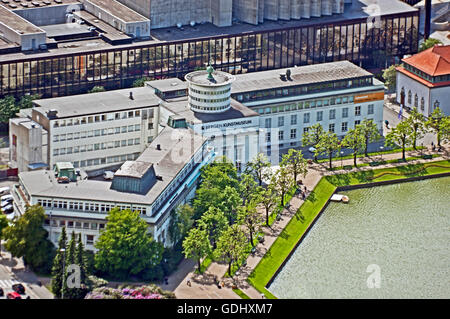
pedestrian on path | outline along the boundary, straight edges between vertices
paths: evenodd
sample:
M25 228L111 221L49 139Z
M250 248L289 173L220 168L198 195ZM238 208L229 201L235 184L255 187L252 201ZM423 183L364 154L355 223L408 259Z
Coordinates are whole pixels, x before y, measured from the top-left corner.
M188 278L187 282L187 286L191 287L191 282Z

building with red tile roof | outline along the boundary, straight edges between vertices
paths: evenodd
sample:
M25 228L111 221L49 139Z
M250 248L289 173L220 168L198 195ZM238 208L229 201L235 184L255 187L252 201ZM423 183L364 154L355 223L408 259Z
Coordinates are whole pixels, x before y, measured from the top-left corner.
M440 107L445 114L450 115L450 106L447 102L450 96L450 45L435 45L435 46L409 57L402 59L402 65L396 68L397 72L397 102L409 108L415 107L420 112L427 116L432 113L436 107Z

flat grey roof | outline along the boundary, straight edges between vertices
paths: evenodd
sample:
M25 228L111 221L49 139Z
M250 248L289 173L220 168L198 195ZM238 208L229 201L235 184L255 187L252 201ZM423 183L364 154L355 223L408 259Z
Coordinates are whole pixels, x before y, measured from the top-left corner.
M136 161L153 163L156 175L162 177L162 180L157 179L155 183L146 194L140 194L116 191L110 188L112 182L99 180L82 180L65 184L59 184L56 180L52 171L45 170L24 172L18 174L27 190L32 196L53 197L104 202L137 204L148 205L152 204L192 157L203 145L207 139L195 133L190 129L174 129L166 126L162 131ZM161 144L161 151L156 150L156 144Z
M161 92L167 92L180 90L187 89L188 85L187 86L187 82L183 81L178 78L170 78L168 79L156 80L144 82L146 86L151 87L160 91Z
M249 117L258 116L258 113L245 106L241 103L231 98L231 108L224 112L218 113L201 113L192 111L189 107L187 97L182 97L175 99L170 99L162 103L161 105L173 113L181 117L186 119L186 121L193 124L197 124L229 120Z
M158 106L160 100L152 91L145 87L133 88L86 94L37 100L33 101L36 106L34 110L46 116L46 112L53 109L58 111L57 118L64 118L94 114L103 113L148 107L154 107ZM128 97L131 91L133 94L133 101Z
M279 69L242 74L236 75L236 80L232 86L232 94L260 90L316 83L330 81L334 81L354 78L366 76L372 76L372 74L348 61L333 62ZM285 74L288 68L291 72L291 80L284 81L280 78L280 74Z
M144 174L154 165L151 163L145 162L137 160L135 161L127 161L123 163L119 170L116 171L114 175L115 176L129 177L140 178L144 176Z
M141 15L135 11L115 0L82 0L81 3L89 2L101 8L117 18L126 22L142 22L149 21L149 19Z
M193 26L183 26L183 31L175 27L156 29L151 30L151 40L136 42L132 44L118 45L113 45L101 40L91 40L82 42L78 41L69 44L61 45L56 49L50 49L46 52L36 53L30 56L23 53L15 53L5 54L0 56L0 61L20 59L30 59L57 55L112 48L119 49L171 41L185 40L218 36L243 34L253 32L267 31L285 28L306 26L321 23L325 24L339 22L356 19L364 19L369 17L368 13L364 11L374 0L354 0L352 5L346 5L344 14L335 14L331 16L323 16L319 18L315 18L285 21L281 20L277 21L265 21L261 24L255 25L239 22L235 23L231 26L227 27L218 27L210 23L200 24ZM380 15L387 15L414 12L418 12L418 10L399 0L378 0Z
M120 40L131 39L131 37L119 30L110 25L104 21L99 19L95 16L88 12L84 10L76 11L75 10L74 15L84 20L96 28L103 32L103 36L111 41L116 41Z
M201 71L196 71L189 73L184 77L188 81L198 85L211 87L225 85L231 83L235 78L234 76L228 73L214 70L212 74L212 81L208 77L208 72L205 70L199 70Z
M58 24L41 26L39 27L47 33L47 37L52 37L70 35L74 35L90 33L89 29L88 31L88 26L84 25L81 25L77 23L68 23L64 24Z
M44 31L38 27L31 23L26 20L4 6L0 4L0 22L4 24L15 31L20 34L24 34L43 33Z

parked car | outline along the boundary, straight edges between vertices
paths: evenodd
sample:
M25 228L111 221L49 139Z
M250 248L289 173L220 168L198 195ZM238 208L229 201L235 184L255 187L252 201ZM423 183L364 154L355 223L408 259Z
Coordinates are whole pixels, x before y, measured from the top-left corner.
M13 196L10 194L2 196L0 198L1 201L11 200L11 201L13 200Z
M4 296L4 292L2 288L0 288L0 297L3 297Z
M22 297L16 292L11 292L7 294L7 299L22 299Z
M17 293L21 294L25 294L25 287L21 284L20 283L12 285L12 289Z
M316 150L316 148L312 147L311 146L308 150L310 151L308 152L314 153Z
M5 195L10 193L10 187L1 187L0 190L0 195Z
M105 171L103 175L103 178L106 180L112 180L114 176L114 172L110 171Z
M13 200L7 200L5 201L1 201L0 207L1 205L2 209L7 206L12 204Z

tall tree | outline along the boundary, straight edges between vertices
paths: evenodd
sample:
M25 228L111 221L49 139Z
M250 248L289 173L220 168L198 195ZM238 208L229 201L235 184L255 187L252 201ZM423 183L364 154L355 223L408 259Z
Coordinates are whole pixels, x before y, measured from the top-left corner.
M240 178L241 194L242 201L242 205L245 205L254 198L258 191L257 189L258 187L257 183L253 177L249 174L243 173L245 174L241 174Z
M231 271L232 265L236 262L240 261L247 255L245 255L247 243L247 238L240 225L236 224L228 227L228 229L223 232L217 244L217 247L215 251L216 257L221 259L228 264L228 274L231 278Z
M282 206L286 205L285 204L285 196L294 185L294 181L288 169L284 167L280 166L280 167L274 175L273 174L272 182L281 197L280 201Z
M228 221L224 213L219 209L214 207L210 207L208 211L204 213L198 222L198 227L203 230L205 230L207 234L213 248L214 249L216 248L216 244L221 234L228 226Z
M0 100L0 122L7 123L8 123L9 119L15 117L16 113L19 112L20 109L16 102L15 98L12 96L8 96Z
M302 140L302 144L305 148L306 147L310 146L316 148L317 145L320 141L322 135L323 135L324 131L323 126L319 123L316 124L311 126L307 132L303 133ZM314 161L317 161L317 156L315 152L314 157Z
M139 212L133 212L130 210L122 210L115 208L108 213L106 218L107 222L106 227L101 233L98 240L95 245L98 250L95 256L95 265L98 270L120 279L124 279L131 275L135 275L154 267L161 262L163 249L160 244L154 241L152 237L148 234L148 224L140 217Z
M412 130L406 121L401 121L403 122L398 123L396 127L392 128L390 132L386 136L386 145L400 145L402 149L402 157L403 161L406 161L406 147L412 143Z
M392 65L386 69L383 70L383 72L382 76L385 82L385 84L388 88L389 91L391 91L395 90L396 84L396 67L399 65Z
M292 172L294 180L296 183L298 175L302 175L304 177L305 177L307 173L307 162L304 158L301 150L289 149L288 153L282 155L282 160L280 166L284 166L285 167Z
M64 299L75 299L76 297L75 289L71 288L69 288L68 283L68 277L72 274L67 272L70 266L75 264L75 255L76 241L76 237L75 232L72 232L71 237L67 246L67 250L65 252L65 258L66 256L65 264L62 293Z
M269 186L261 191L259 199L259 203L263 206L265 210L266 220L266 225L269 226L269 214L273 207L275 207L278 203L278 198L277 193L273 184L271 183Z
M205 257L211 250L211 246L208 237L207 233L205 230L198 228L192 228L187 235L183 241L183 252L186 258L193 258L197 260L198 266L198 270L201 271L201 258Z
M264 220L261 215L256 208L256 203L253 201L244 206L241 206L238 210L238 224L245 226L249 233L249 240L252 246L254 246L253 234L254 235L260 230Z
M76 245L75 256L75 262L80 268L80 284L81 284L80 288L76 288L74 292L74 299L84 299L88 291L87 286L88 288L88 277L86 260L86 256L83 243L82 242L82 235L78 233L78 237Z
M67 240L66 229L67 228L63 227L61 233L58 244L58 249L55 257L53 262L52 273L52 279L51 283L52 291L56 298L61 298L62 285L64 278L65 269L63 268L65 264L64 257L67 244Z
M440 149L441 146L442 136L442 132L445 127L446 121L441 121L446 117L445 115L441 110L439 107L436 107L428 118L428 119L425 123L426 128L430 129L430 130L436 134L437 140L437 144Z
M188 204L183 204L185 205L180 205L175 209L171 213L171 217L169 226L168 231L169 229L169 235L173 243L177 243L185 237L190 229L194 226L194 209Z
M419 112L418 112L416 108L413 108L410 113L408 118L405 120L411 128L412 138L412 142L414 150L417 150L417 140L421 138L425 135L426 131L425 126L425 118L423 114Z
M50 271L54 254L54 249L53 245L48 239L48 233L43 227L44 221L46 217L44 210L40 205L34 205L28 207L25 213L11 225L7 227L3 230L3 234L6 241L7 241L5 247L15 257L23 257L24 263L33 269L45 272Z
M354 166L357 167L357 154L365 148L365 139L361 131L356 128L354 129L350 129L343 139L341 143L342 146L351 149L353 152Z
M365 119L360 123L362 124L357 125L357 129L360 131L363 136L365 144L364 147L364 151L365 157L368 157L368 146L369 144L377 141L380 140L381 136L379 132L378 128L375 122L371 119Z
M329 159L329 163L330 171L332 168L332 162L333 154L339 150L341 146L340 147L340 142L336 134L332 132L328 132L323 134L321 139L318 145L317 146L317 151L321 154L327 155Z
M1 256L1 250L2 252L1 242L3 238L3 229L5 229L9 224L7 219L5 215L1 214L0 215L0 258Z
M258 153L257 156L250 161L246 164L245 173L252 175L258 182L258 186L262 186L262 184L263 180L268 179L270 176L271 171L270 170L270 163L267 157L267 156L262 153Z

